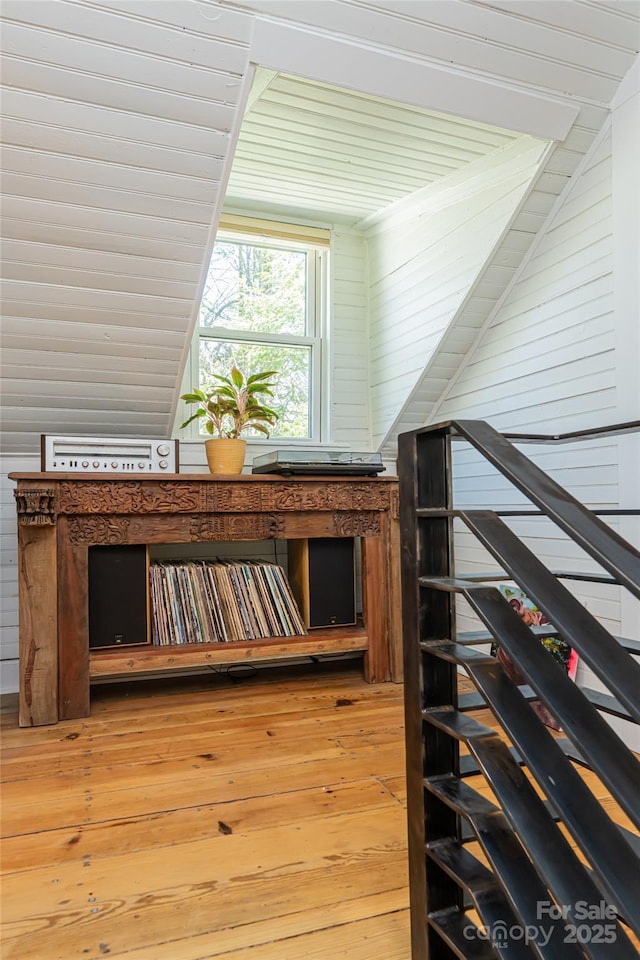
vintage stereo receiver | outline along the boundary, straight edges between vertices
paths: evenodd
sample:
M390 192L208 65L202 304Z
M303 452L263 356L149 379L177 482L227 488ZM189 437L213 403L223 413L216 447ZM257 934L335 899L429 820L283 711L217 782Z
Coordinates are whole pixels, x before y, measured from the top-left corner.
M177 440L155 439L105 438L70 436L55 436L41 435L41 471L46 472L111 473L118 472L142 475L146 473L177 473L179 468L179 449Z

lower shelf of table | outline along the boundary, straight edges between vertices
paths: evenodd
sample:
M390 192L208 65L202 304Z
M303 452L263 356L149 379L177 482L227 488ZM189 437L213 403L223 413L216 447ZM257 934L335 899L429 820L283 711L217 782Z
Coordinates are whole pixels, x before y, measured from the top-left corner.
M138 673L161 672L200 666L241 663L255 661L274 661L298 657L366 651L368 647L368 636L365 629L356 626L315 629L305 636L293 637L274 637L258 640L208 644L189 644L159 647L147 645L122 649L96 650L90 652L90 679L125 676Z

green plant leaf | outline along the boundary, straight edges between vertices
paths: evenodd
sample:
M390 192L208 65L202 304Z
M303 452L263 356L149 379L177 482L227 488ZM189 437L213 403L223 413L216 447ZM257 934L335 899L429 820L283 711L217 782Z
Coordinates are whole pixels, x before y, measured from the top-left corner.
M180 429L181 429L187 426L194 420L205 415L205 411L202 409L200 409L197 411L183 423L180 425Z
M273 393L271 389L269 384L252 384L246 388L248 394L251 395L261 393L265 393L269 395L273 396Z
M193 393L186 393L181 396L181 399L187 403L191 403L198 402L202 403L206 401L206 397L203 392L194 388Z
M235 401L237 396L236 391L230 386L221 386L217 388L217 393L219 396L228 397Z
M215 379L226 385L231 389L234 390L235 388L232 380L222 375L214 374L214 379ZM213 390L209 391L213 393Z

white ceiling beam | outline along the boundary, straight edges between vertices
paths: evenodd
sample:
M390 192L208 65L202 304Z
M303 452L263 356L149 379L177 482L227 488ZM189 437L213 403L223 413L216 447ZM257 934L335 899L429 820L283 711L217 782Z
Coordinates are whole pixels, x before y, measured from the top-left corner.
M257 16L250 56L252 62L267 69L289 73L396 101L466 118L478 122L499 126L541 138L563 141L579 113L578 105L494 81L487 80L454 67L446 68L388 51L376 50L354 43L318 34L280 22L269 21Z

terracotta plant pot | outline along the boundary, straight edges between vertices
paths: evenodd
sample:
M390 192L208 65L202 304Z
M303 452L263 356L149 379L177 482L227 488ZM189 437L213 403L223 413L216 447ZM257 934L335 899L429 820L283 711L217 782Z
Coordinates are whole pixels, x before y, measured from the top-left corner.
M246 441L242 439L226 439L212 438L205 441L206 454L210 473L218 475L236 475L241 473L244 465Z

